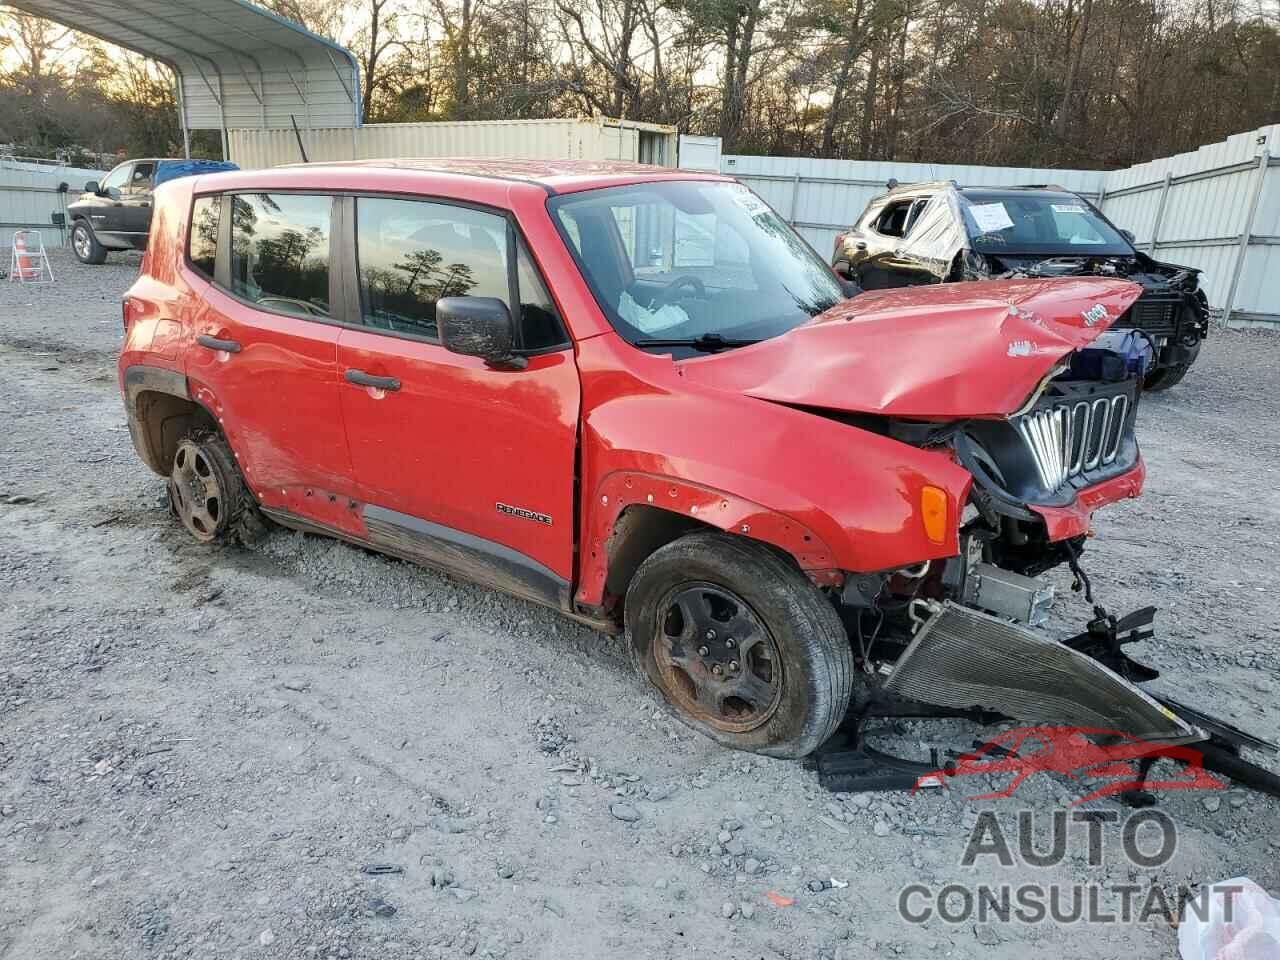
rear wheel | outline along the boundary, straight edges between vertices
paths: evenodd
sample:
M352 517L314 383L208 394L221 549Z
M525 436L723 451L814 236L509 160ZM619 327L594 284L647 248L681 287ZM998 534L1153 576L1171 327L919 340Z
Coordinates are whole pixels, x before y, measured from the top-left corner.
M832 605L796 567L761 544L723 533L692 533L657 550L639 567L626 596L626 617L631 654L639 670L659 689L685 723L724 746L780 757L806 756L828 739L847 714L853 676L853 658L848 638Z
M83 221L76 221L71 233L71 242L73 253L80 262L91 265L99 265L105 262L107 254L106 248L101 245L90 227Z
M1198 356L1201 344L1197 342L1194 346L1190 347L1188 359L1180 363L1170 365L1159 368L1145 377L1143 384L1145 390L1155 392L1166 390L1181 382L1185 377Z
M169 476L168 493L171 510L192 536L205 543L221 540L236 540L247 544L255 541L266 531L266 522L244 483L229 446L221 436L208 431L196 431L184 438L177 447Z

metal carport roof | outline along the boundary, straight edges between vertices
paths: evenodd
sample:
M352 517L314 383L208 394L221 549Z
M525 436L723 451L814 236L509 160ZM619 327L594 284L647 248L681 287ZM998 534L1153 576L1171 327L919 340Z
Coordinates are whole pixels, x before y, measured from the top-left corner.
M358 63L351 52L290 22L242 0L5 0L9 5L167 64L177 75L178 103L185 138L189 129L216 129L223 133L225 155L227 129L289 127L295 120L299 127L359 127L361 111Z

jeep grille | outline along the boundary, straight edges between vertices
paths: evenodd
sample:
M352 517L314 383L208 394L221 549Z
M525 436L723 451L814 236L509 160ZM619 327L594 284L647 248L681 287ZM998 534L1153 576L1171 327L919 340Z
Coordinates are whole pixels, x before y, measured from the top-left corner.
M1056 404L1037 409L1018 418L1016 426L1036 465L1041 482L1047 490L1056 490L1070 478L1114 462L1121 446L1131 403L1126 394Z

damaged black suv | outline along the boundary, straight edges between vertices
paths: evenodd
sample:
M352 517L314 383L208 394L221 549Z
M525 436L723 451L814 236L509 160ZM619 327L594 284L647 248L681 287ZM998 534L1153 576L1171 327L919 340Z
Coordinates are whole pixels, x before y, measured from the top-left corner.
M1124 278L1142 285L1143 295L1112 327L1139 329L1151 340L1154 355L1143 382L1146 390L1164 390L1181 381L1195 360L1208 330L1208 305L1196 269L1158 262L1135 248L1131 234L1112 225L1087 199L1058 187L967 188L948 181L898 187L891 180L889 192L872 201L848 232L837 237L831 264L838 274L869 289L943 282L1022 277L1052 277L1090 275Z

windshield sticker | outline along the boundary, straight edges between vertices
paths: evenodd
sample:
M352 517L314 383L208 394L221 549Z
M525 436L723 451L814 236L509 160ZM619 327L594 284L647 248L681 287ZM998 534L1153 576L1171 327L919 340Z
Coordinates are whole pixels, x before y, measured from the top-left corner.
M1076 214L1085 215L1089 212L1082 204L1074 203L1061 204L1055 203L1051 205L1052 212L1066 214Z
M690 318L686 312L678 306L667 304L655 310L645 308L635 301L628 292L623 292L619 300L618 313L621 318L645 334L650 335L671 329L688 323Z
M971 205L969 209L979 230L984 233L1000 231L1015 226L1002 202Z

